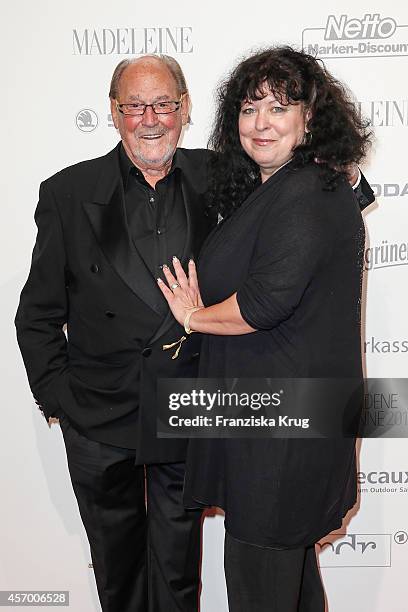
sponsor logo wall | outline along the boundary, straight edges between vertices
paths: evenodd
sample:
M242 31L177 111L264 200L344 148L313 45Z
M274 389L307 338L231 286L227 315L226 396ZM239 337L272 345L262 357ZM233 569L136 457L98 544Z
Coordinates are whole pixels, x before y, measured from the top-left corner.
M34 5L25 0L24 11L16 4L7 6L3 44L5 94L3 160L4 219L1 242L5 252L1 260L2 312L3 427L1 477L5 488L0 525L3 564L0 569L0 589L69 589L72 610L99 611L88 547L70 484L58 424L48 428L32 400L16 342L12 323L20 290L27 275L35 231L33 216L40 181L69 164L105 154L118 140L109 110L108 91L111 74L118 61L137 54L162 53L175 56L184 68L193 101L192 123L184 132L182 144L187 147L205 147L212 118L215 86L237 60L251 49L276 42L294 44L319 57L336 76L347 83L376 133L375 149L364 169L378 200L364 215L367 231L365 255L365 302L363 350L367 376L405 378L408 374L408 184L406 162L408 115L408 91L405 83L408 66L408 7L396 0L368 6L360 0L335 1L326 7L294 0L291 6L275 7L264 0L259 5L247 8L208 0L200 9L182 0L177 6L158 0L153 7L125 0L117 7L95 2L51 3L41 0ZM408 468L406 439L364 439L359 447L358 507L350 513L341 529L323 539L317 546L331 612L406 612L405 585L408 560ZM201 612L228 612L222 566L223 519L218 515L205 519L204 530Z

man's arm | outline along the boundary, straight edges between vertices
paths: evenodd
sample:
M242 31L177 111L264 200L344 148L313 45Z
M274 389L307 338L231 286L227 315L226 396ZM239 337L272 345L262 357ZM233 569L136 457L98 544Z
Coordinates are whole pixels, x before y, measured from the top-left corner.
M18 341L26 369L31 389L36 400L47 418L53 415L59 408L56 392L56 386L60 376L68 367L67 345L63 327L67 320L67 299L65 277L65 252L61 221L53 195L46 182L40 186L40 196L35 215L35 219L38 229L37 237L33 252L31 267L28 279L22 291L15 321Z
M359 205L360 210L364 210L370 204L375 201L375 195L368 182L356 164L351 164L349 170L348 174L348 178L349 182L353 189Z

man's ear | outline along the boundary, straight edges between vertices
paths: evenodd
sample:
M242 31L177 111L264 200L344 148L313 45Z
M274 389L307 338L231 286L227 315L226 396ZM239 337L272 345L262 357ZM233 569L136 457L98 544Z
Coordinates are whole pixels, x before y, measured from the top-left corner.
M181 112L182 120L182 124L183 126L189 123L190 121L190 115L191 103L189 95L187 91L182 97Z
M118 111L116 105L116 100L112 98L110 98L110 105L112 118L115 128L118 129Z

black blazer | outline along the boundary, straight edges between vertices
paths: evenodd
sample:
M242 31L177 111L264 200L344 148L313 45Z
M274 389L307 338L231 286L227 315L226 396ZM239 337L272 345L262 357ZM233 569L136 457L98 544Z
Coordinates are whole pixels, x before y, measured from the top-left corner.
M35 216L38 230L29 277L23 289L16 318L17 335L33 394L47 417L64 412L75 426L89 438L119 446L137 449L137 460L142 463L181 461L185 455L185 441L156 439L156 382L159 377L194 376L197 362L197 337L193 335L185 342L177 360L171 360L172 351L162 351L162 345L180 338L184 331L174 320L156 283L130 239L125 216L123 185L120 171L118 146L107 155L66 168L41 184L39 201ZM207 151L178 149L178 156L182 172L182 188L187 220L187 233L182 259L184 264L192 256L197 256L202 242L210 228L210 219L204 215L204 196L206 188ZM67 324L67 337L62 329Z

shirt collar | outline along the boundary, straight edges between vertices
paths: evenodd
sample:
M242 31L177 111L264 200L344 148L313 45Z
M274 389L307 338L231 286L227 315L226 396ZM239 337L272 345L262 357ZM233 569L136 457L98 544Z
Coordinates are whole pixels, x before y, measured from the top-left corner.
M123 181L124 189L126 190L128 183L129 177L131 173L140 181L145 181L143 174L140 170L136 167L128 156L123 146L122 142L119 148L119 157L120 169ZM169 172L167 176L173 173L177 168L181 170L182 168L182 161L180 157L179 151L177 148L172 159L172 164Z

